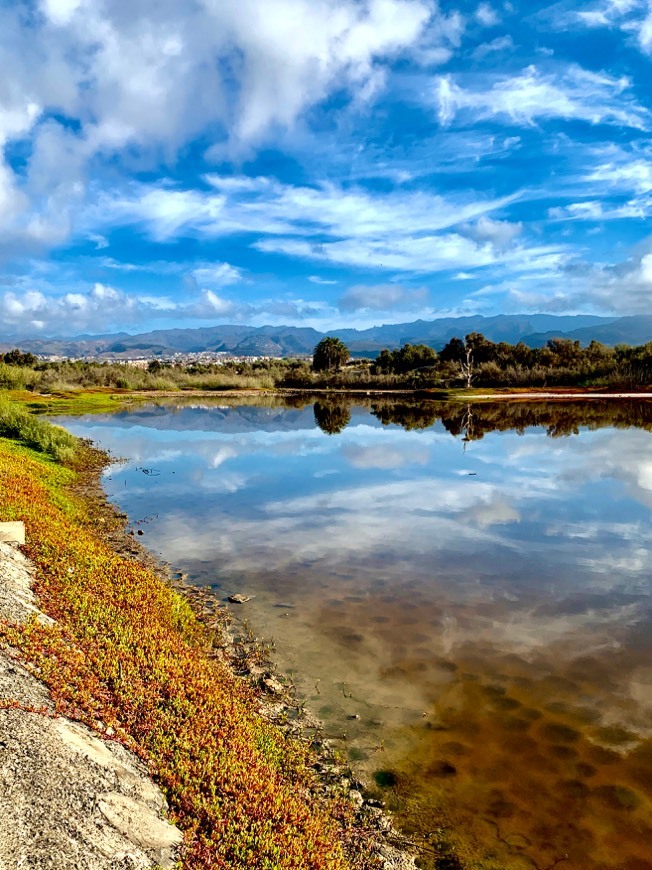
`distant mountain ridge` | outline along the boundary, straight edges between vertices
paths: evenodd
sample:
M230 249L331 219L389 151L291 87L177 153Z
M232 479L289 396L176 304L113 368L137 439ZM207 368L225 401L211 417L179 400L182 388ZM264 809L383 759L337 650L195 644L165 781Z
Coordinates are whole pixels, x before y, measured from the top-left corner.
M543 346L549 338L560 337L581 341L584 346L594 339L608 345L620 343L642 344L652 340L652 316L604 317L589 315L562 315L535 314L529 315L466 316L375 326L365 330L339 329L323 333L309 327L224 325L209 327L157 330L134 335L122 332L117 334L96 336L84 335L71 338L5 339L0 335L0 351L17 347L37 354L106 359L117 359L137 356L156 357L209 351L230 353L239 356L291 356L311 354L315 346L326 334L340 338L347 345L354 356L376 355L383 347L394 349L406 343L425 343L439 350L453 337L462 337L471 332L481 332L488 340L515 343L522 341L533 347Z

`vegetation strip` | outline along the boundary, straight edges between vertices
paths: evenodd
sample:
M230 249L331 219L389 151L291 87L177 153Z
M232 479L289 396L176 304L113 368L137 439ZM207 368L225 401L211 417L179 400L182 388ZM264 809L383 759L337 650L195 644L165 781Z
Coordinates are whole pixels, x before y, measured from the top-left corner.
M166 794L173 819L184 831L183 868L325 868L376 867L362 837L359 850L353 845L357 835L351 804L343 798L322 796L307 744L291 738L257 713L258 700L245 683L234 676L215 651L216 638L196 617L188 603L153 572L137 562L116 554L96 529L96 518L88 515L87 504L72 492L72 486L104 460L96 451L81 446L66 467L48 457L68 448L66 433L57 429L42 444L23 418L24 439L43 452L0 439L0 520L24 520L28 531L27 554L38 570L36 591L41 609L57 622L46 626L34 620L21 626L2 623L0 635L49 686L57 711L121 742L145 760ZM14 419L13 437L21 437L20 420Z
M137 359L120 363L90 359L49 361L16 349L0 356L0 389L46 394L64 394L73 390L174 391L212 391L294 389L299 390L329 389L342 390L448 390L458 388L517 388L521 389L561 387L604 388L611 390L639 390L652 383L652 342L634 347L622 344L610 347L593 340L584 348L579 341L566 338L551 338L541 347L530 347L524 343L493 342L473 331L462 339L453 336L438 352L427 344L406 344L394 350L384 349L373 359L351 359L349 350L339 338L325 337L315 347L312 358L274 358L226 359L220 362Z

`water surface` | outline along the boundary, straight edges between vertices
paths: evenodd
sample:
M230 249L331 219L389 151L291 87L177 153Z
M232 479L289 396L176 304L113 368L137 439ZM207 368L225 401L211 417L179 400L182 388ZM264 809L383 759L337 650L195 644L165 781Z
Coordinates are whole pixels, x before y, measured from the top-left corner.
M221 598L238 591L256 597L240 609L260 636L274 640L279 663L369 784L425 846L422 866L596 870L650 870L652 866L652 610L651 605L652 407L645 403L441 405L370 399L364 404L251 405L148 406L114 415L67 419L64 425L130 461L107 470L105 488L143 534L144 543L198 583L213 586Z

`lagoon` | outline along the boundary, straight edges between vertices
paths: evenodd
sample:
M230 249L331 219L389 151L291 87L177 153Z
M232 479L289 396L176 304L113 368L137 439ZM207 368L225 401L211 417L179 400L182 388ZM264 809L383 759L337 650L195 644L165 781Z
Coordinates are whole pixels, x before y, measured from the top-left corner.
M346 400L245 400L140 406L116 414L54 420L128 461L108 467L104 487L151 550L223 599L234 593L256 596L236 610L262 639L273 641L279 666L323 723L327 734L420 846L423 867L651 870L652 860L652 404L645 402L445 404L369 398L350 405Z

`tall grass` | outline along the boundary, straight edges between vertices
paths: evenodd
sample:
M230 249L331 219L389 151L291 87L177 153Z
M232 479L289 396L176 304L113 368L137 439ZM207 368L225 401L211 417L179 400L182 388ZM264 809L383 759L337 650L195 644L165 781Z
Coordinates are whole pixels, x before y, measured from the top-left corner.
M39 373L35 372L32 368L13 366L0 362L0 389L15 390L24 390L32 387L35 382L39 380Z
M63 361L55 363L42 363L33 368L26 366L21 367L0 363L0 390L28 390L45 394L74 391L80 389L107 388L134 391L224 390L245 389L258 390L273 389L277 383L276 366L272 365L267 369L244 365L238 368L230 366L196 366L166 365L153 371L126 365L108 363Z
M63 429L33 415L21 408L8 402L0 401L0 436L13 439L40 452L48 455L60 462L69 462L74 457L76 441L74 437Z

